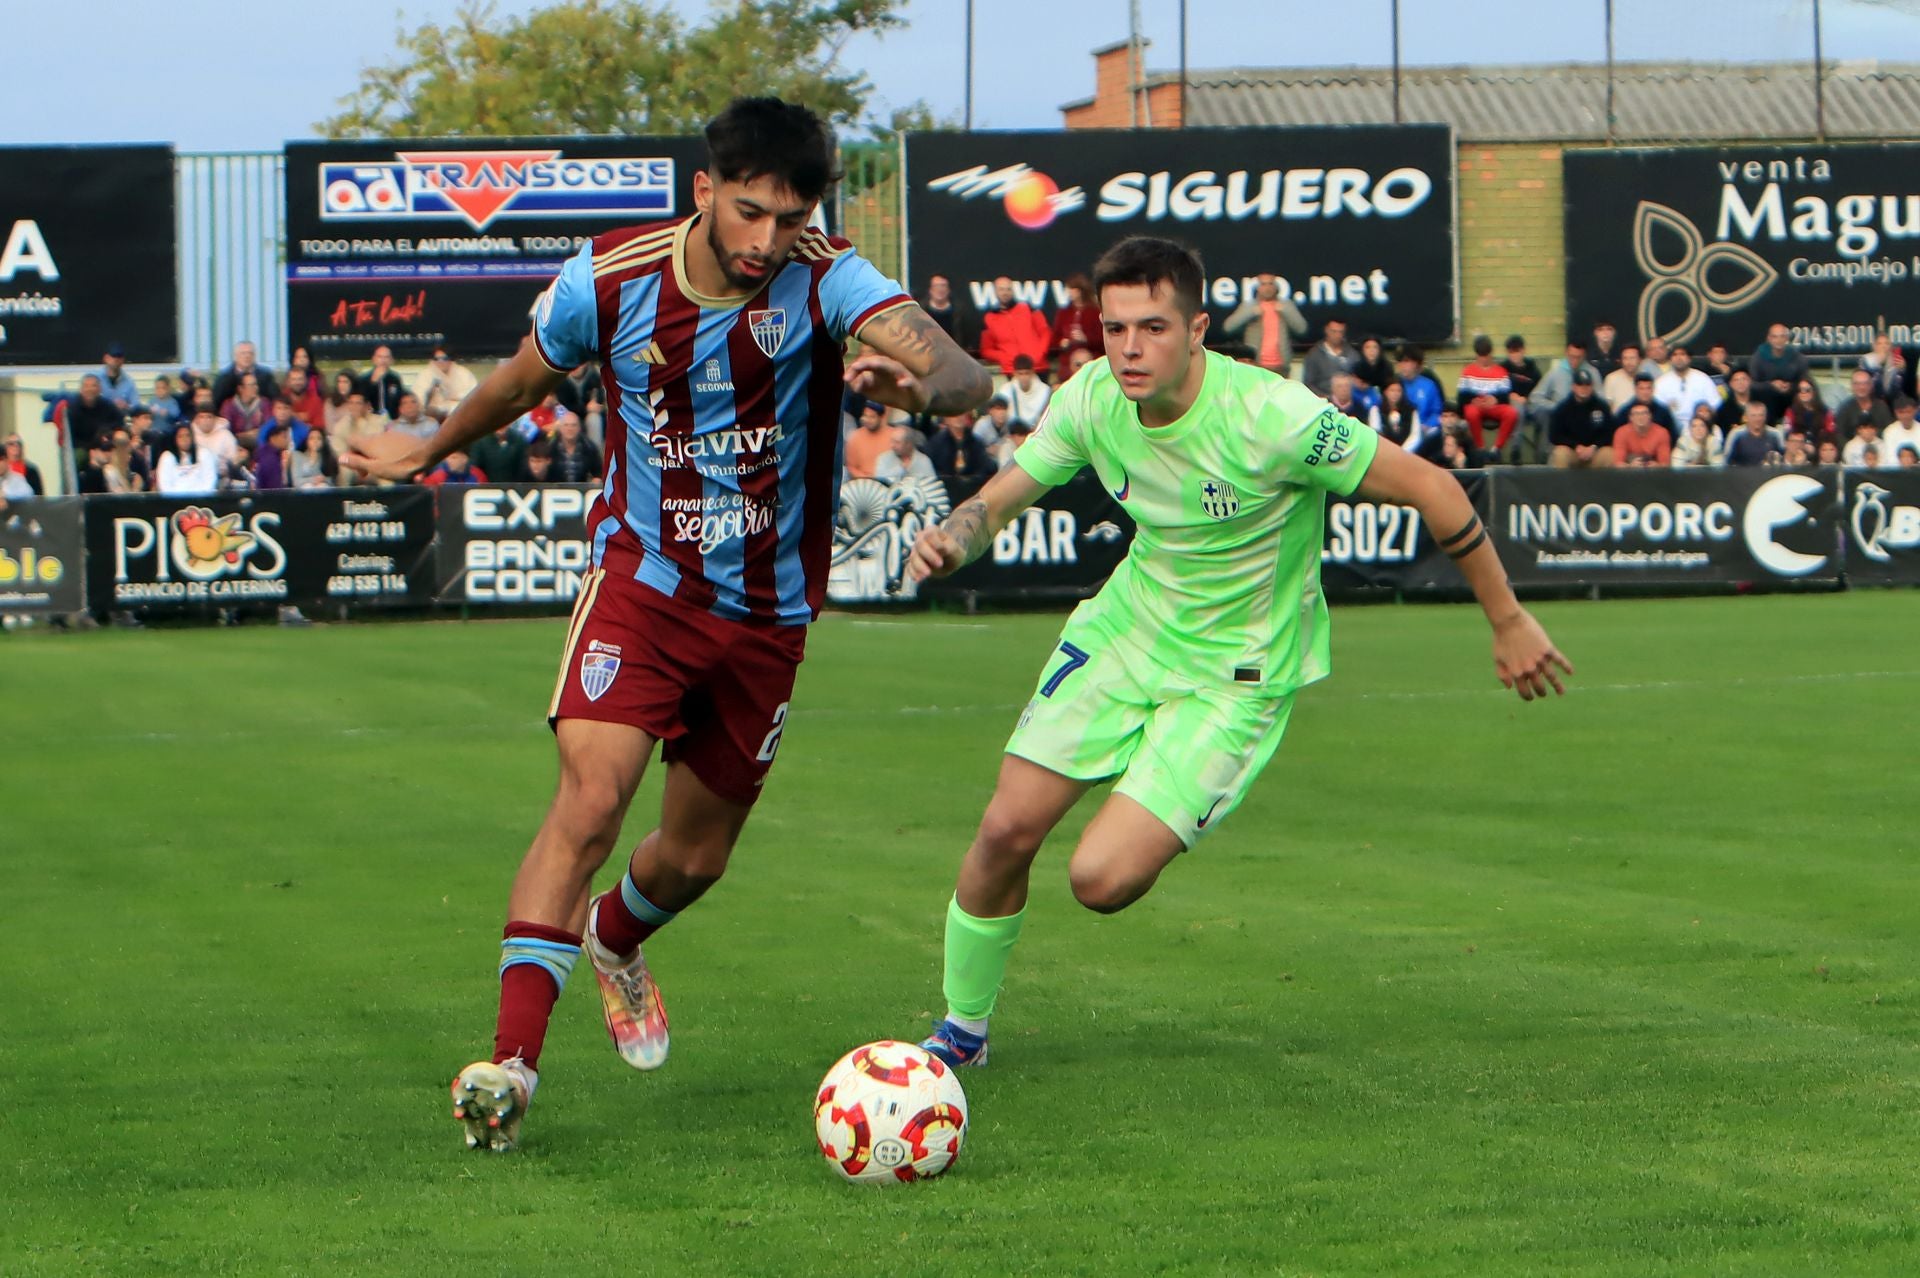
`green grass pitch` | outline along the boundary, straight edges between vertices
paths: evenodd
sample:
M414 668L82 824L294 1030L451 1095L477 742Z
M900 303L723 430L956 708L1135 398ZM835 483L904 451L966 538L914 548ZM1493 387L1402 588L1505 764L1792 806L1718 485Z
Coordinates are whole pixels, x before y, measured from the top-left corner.
M814 631L778 767L725 882L649 949L674 1019L674 1059L657 1075L632 1074L611 1053L584 968L560 1004L522 1154L468 1155L446 1107L446 1080L489 1046L504 892L553 782L545 708L564 620L12 636L0 642L0 911L7 943L0 1026L0 1274L760 1274L1809 1275L1920 1272L1915 1205L1920 860L1915 818L1920 639L1913 593L1849 595L1544 605L1536 610L1580 669L1571 696L1523 705L1493 683L1479 611L1447 606L1337 609L1334 677L1302 695L1286 744L1243 808L1131 911L1100 919L1073 904L1063 868L1086 803L1042 854L1029 921L996 1020L993 1066L966 1076L973 1126L958 1170L940 1182L873 1191L838 1184L813 1150L809 1101L824 1068L859 1041L920 1034L937 1004L941 913L1006 737L1057 632L1059 616L826 618ZM655 772L626 825L637 839L658 803Z

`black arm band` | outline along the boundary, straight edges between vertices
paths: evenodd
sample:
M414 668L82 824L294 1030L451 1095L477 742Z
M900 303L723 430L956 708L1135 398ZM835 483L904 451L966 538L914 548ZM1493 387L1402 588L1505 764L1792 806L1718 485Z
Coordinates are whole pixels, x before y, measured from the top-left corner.
M1460 560L1467 556L1487 539L1487 533L1484 527L1479 530L1478 535L1459 548L1446 550L1447 555L1454 560Z
M1466 538L1481 527L1479 516L1475 514L1470 517L1469 522L1454 534L1439 540L1439 545L1445 548Z

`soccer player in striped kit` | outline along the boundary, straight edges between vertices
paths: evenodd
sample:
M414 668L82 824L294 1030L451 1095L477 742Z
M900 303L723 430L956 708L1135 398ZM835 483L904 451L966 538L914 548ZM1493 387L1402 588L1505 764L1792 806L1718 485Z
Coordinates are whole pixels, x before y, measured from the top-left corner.
M709 168L694 177L694 216L600 235L569 261L536 305L533 332L516 356L467 397L430 441L385 433L345 459L370 477L405 480L531 409L579 363L598 360L607 399L607 475L588 515L594 555L570 624L549 714L561 760L557 793L512 886L500 962L500 1002L493 1054L462 1069L452 1088L469 1147L508 1150L517 1145L552 1007L583 948L595 968L610 1033L622 1059L639 1070L659 1067L668 1055L668 1021L640 945L699 898L721 875L778 749L807 628L824 601L841 464L840 401L844 388L908 411L944 414L969 410L989 397L991 380L902 290L840 240L808 227L809 216L836 176L832 133L810 109L768 97L736 100L708 125ZM659 826L636 847L618 887L589 901L589 881L608 855L657 741L668 767ZM846 366L842 343L856 336L870 352Z

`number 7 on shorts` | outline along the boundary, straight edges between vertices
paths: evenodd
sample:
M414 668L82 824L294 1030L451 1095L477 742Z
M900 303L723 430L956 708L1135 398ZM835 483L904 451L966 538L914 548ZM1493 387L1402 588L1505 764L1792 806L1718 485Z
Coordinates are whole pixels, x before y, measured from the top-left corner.
M1091 655L1069 642L1062 641L1059 645L1059 650L1069 658L1049 677L1041 689L1041 696L1050 698L1066 677L1086 664L1090 659Z

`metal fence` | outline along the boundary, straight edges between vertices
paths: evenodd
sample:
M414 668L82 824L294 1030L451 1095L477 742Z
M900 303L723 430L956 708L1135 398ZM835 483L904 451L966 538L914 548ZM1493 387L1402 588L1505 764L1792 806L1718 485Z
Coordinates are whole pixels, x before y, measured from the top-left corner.
M288 336L284 281L284 159L280 152L179 152L176 157L180 329L182 363L200 370L224 366L236 341L253 341L270 364L285 360Z

